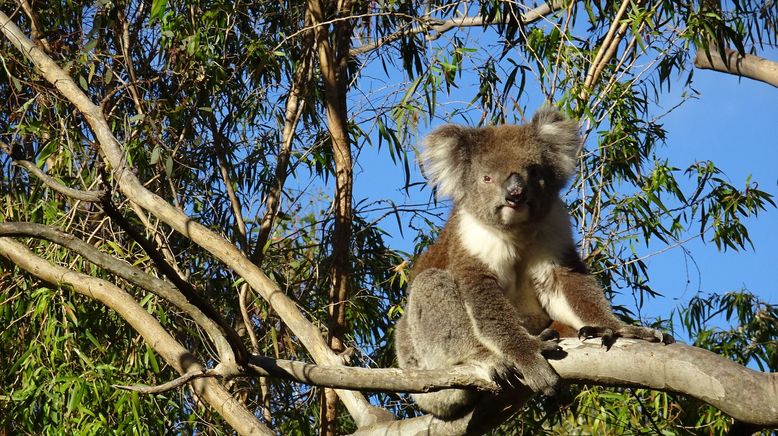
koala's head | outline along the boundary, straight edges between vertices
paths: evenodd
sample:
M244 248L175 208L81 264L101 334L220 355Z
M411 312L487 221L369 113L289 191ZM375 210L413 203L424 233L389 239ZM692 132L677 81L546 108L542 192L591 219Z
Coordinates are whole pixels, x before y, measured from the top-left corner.
M426 171L432 184L437 187L438 193L452 198L456 207L463 208L483 222L499 227L513 227L545 217L552 203L573 174L576 167L576 156L580 146L577 124L552 108L543 108L536 113L530 123L523 125L509 125L480 128L470 128L453 125L447 125L437 129L425 139L423 155Z

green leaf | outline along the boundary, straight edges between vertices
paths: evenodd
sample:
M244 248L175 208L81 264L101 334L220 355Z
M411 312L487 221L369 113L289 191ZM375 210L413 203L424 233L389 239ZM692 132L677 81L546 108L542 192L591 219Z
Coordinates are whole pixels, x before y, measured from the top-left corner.
M157 374L161 371L160 370L159 364L156 358L156 354L154 350L149 346L147 346L146 349L146 355L147 359L151 366L152 371Z
M153 0L151 8L150 17L152 21L161 19L165 13L167 8L167 0Z
M55 153L58 149L59 143L53 140L48 142L47 142L41 150L38 155L36 164L39 168L43 168L45 163L47 159Z
M155 165L159 160L160 156L160 152L161 150L159 146L155 146L151 154L150 160L150 164Z
M172 156L168 155L167 157L166 155L165 166L165 174L166 174L168 178L172 177L173 169L173 160Z
M94 38L89 41L83 46L82 51L84 52L88 52L93 50L97 45L99 41L98 38Z

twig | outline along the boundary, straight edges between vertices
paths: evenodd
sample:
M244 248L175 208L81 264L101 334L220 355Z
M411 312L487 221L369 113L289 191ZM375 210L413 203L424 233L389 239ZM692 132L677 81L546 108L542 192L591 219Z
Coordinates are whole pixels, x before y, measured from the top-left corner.
M112 385L114 388L146 394L157 394L167 392L176 389L197 378L206 377L216 377L220 375L212 371L201 369L200 369L187 373L177 378L162 384L153 386L137 385Z
M44 239L67 248L80 255L94 264L129 282L165 299L183 311L207 332L217 349L221 358L231 354L230 344L226 341L220 327L198 307L190 302L179 290L166 281L145 273L123 260L115 258L99 251L98 249L78 238L53 227L41 224L17 222L0 223L0 236L19 236L32 237Z
M349 51L349 56L353 57L376 49L407 36L411 36L421 33L427 33L427 40L433 40L437 39L444 33L456 28L473 27L495 24L505 24L513 17L497 17L491 20L486 20L480 16L464 16L443 21L427 16L416 18L422 23L408 29L399 31L381 38L374 42L354 48ZM539 20L563 7L565 3L560 0L552 0L522 14L521 19L522 24L529 24Z
M104 197L102 203L103 209L107 215L123 229L134 241L140 245L162 274L169 279L188 301L199 309L209 318L218 325L221 332L230 344L235 362L239 365L245 364L249 354L240 338L235 331L211 305L207 300L200 296L194 286L186 280L168 263L151 242L130 224L111 202L109 197ZM230 355L221 355L222 360L227 360Z
M26 160L13 159L12 151L10 146L0 140L0 148L12 158L14 164L24 168L30 173L43 182L47 186L53 190L68 197L87 202L96 203L106 194L106 191L89 191L79 190L62 185L53 178L47 175L34 164Z

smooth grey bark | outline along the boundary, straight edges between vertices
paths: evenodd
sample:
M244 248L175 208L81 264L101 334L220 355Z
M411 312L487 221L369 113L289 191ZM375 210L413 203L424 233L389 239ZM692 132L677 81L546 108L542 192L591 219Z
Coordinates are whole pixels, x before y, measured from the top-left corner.
M583 383L610 386L639 387L684 394L708 403L740 421L763 428L778 427L778 374L757 372L709 351L682 344L663 345L621 338L608 350L600 346L599 341L593 340L582 342L576 339L565 339L560 342L565 356L549 361L564 380L573 383ZM497 425L516 412L532 394L526 388L486 400L474 411L456 420L442 421L429 415L401 421L377 424L359 429L355 435L417 434L456 435L481 433Z
M694 64L697 68L718 71L752 79L759 81L778 87L778 62L772 61L758 56L747 54L741 55L737 51L726 48L723 51L724 57L716 48L711 47L709 54L699 49L695 57Z

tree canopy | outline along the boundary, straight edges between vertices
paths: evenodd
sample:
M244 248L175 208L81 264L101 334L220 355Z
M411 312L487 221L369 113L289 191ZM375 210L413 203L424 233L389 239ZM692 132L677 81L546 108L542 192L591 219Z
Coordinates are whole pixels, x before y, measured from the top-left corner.
M504 0L108 1L60 3L0 0L0 98L7 103L0 110L0 339L0 433L221 433L344 434L393 416L400 419L421 415L401 387L387 388L401 373L368 373L347 386L337 367L391 368L393 327L402 310L409 271L415 258L434 238L449 209L424 183L416 145L429 128L448 122L478 125L522 122L544 103L552 104L579 121L585 142L576 179L565 194L585 261L609 293L633 295L635 305L613 307L623 319L673 330L700 347L762 372L778 371L778 307L745 290L698 293L660 319L640 319L639 305L658 296L649 279L660 273L647 265L645 246L674 247L698 237L717 250L750 250L749 219L776 204L755 180L730 180L712 160L679 167L660 150L674 145L662 119L694 95L694 72L704 68L778 86L778 64L762 56L778 42L778 4L770 0L670 2L661 0L559 1L531 6ZM555 401L533 399L494 431L613 433L723 433L742 423L694 395L641 388L626 382L615 388L579 383ZM495 388L482 380L442 378L436 384ZM167 389L144 391L139 385L157 386L183 375L190 377ZM318 363L318 369L297 367L295 361Z

